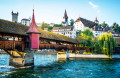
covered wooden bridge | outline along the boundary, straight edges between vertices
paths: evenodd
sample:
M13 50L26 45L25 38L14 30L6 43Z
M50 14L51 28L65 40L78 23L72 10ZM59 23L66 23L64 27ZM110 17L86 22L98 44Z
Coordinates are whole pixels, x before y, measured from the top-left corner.
M15 49L22 51L26 50L24 49L26 48L30 48L29 35L26 33L29 28L29 26L27 26L19 24L4 20L0 19L0 49L14 50ZM77 49L75 50L86 49L82 47L77 47L78 43L78 41L76 40L62 35L56 34L46 31L39 29L38 29L41 34L40 33L39 42L39 49L66 49L73 50Z

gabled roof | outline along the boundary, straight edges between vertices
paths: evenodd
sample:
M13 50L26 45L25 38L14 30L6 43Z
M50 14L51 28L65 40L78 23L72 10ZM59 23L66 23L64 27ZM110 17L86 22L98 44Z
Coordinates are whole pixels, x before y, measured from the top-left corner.
M91 28L96 24L92 21L79 17L75 22L77 22L81 21L84 25L85 26Z
M65 8L65 12L63 18L68 18L67 13Z

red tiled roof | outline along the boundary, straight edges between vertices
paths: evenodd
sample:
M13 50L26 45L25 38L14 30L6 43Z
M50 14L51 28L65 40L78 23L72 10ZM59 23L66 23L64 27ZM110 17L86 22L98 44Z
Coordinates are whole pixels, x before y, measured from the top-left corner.
M28 33L40 33L37 28L35 21L34 13L34 9L33 11L32 22L27 32Z

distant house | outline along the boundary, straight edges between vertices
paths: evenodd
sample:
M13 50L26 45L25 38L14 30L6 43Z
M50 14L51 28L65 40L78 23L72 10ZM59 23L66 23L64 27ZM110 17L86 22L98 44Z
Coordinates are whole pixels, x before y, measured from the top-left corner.
M53 23L48 24L52 27L56 24Z
M45 31L48 31L48 28L44 28Z
M94 37L97 37L103 33L104 33L103 29L104 28L99 25L96 25L98 26L93 26L95 27L91 28L92 33L93 32Z
M30 20L25 18L21 20L21 24L25 25L30 26Z
M75 22L73 26L74 26L75 30L80 31L78 30L84 31L88 26L88 28L92 28L95 24L95 23L89 20L79 17Z
M43 23L36 23L36 25L40 28Z
M53 27L52 32L58 34L67 36L72 38L76 38L76 31L75 31L73 26L68 26L64 27Z

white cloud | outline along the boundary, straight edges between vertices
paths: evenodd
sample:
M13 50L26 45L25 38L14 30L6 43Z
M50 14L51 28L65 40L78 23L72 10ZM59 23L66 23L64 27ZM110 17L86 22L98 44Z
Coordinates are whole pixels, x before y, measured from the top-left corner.
M88 3L94 8L98 8L98 5L96 5L91 2Z
M96 13L100 16L101 16L101 12L98 6L99 5L93 4L93 3L89 1L89 3L92 7L92 8L96 10Z

